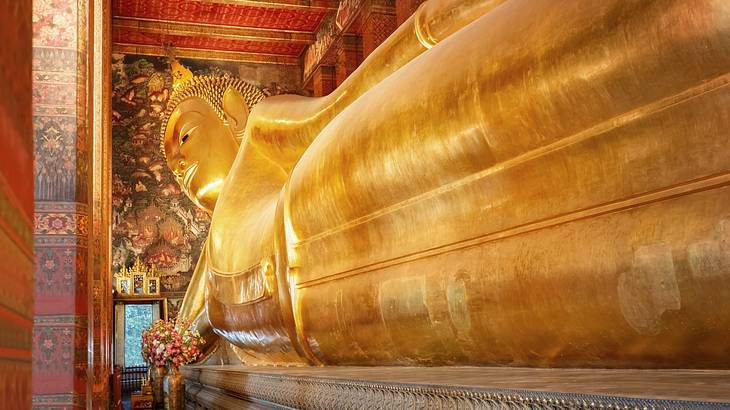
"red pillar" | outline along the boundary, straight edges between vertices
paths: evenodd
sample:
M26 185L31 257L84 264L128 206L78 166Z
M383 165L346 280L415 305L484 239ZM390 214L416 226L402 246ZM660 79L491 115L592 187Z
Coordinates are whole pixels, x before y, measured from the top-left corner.
M312 77L313 87L313 95L316 97L327 95L333 91L336 87L335 70L334 66L326 65L320 65L315 71Z
M4 20L8 23L0 25L0 78L0 140L0 258L0 335L0 409L29 409L31 405L31 394L33 306L33 241L32 232L33 210L33 149L31 109L31 75L32 57L31 48L32 34L31 17L32 13L31 0L0 0L0 9L5 13Z
M362 42L360 36L348 34L345 34L339 38L336 48L336 57L337 61L336 68L336 85L338 86L359 66L362 61Z
M369 9L371 10L366 10L366 15L363 16L362 33L362 38L363 58L365 58L378 46L387 39L390 35L397 27L396 17L394 7L374 6Z
M413 14L417 9L425 0L396 0L396 18L397 26L399 26Z

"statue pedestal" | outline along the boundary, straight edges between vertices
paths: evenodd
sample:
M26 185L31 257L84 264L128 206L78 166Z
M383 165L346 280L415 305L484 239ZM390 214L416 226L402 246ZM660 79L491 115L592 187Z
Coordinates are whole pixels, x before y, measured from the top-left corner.
M491 408L495 407L550 408L730 408L730 370L620 370L592 369L544 369L477 367L334 367L310 368L259 367L208 365L183 367L188 408L271 408L283 407L344 409L349 408Z

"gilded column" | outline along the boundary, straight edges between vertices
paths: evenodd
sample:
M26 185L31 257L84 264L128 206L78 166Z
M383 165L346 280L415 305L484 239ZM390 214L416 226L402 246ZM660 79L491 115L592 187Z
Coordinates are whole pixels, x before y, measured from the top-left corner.
M111 369L112 316L110 252L111 222L110 214L111 196L111 69L111 0L93 0L90 11L89 34L90 41L88 58L89 64L89 84L91 88L88 113L91 135L87 144L91 155L89 178L90 195L89 212L90 229L89 236L89 278L93 291L89 293L89 303L92 308L89 320L89 353L88 364L90 371L89 395L92 409L109 409L109 381Z

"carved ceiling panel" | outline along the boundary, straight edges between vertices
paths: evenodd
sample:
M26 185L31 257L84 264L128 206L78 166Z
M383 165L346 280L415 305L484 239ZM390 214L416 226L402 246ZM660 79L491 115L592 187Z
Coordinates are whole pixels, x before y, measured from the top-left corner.
M117 0L114 4L112 15L148 19L170 21L258 28L313 32L318 26L326 11L322 9L296 8L257 7L248 5L226 4L203 1L175 0Z
M338 8L338 0L160 0L112 0L113 26L113 41L116 51L143 50L145 54L165 55L165 46L173 46L178 56L209 54L210 58L291 64L297 62L305 48L314 41L314 35L326 14Z

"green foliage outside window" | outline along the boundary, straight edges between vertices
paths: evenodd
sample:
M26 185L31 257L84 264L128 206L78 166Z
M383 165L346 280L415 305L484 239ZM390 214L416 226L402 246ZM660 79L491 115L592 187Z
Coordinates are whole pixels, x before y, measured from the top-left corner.
M140 366L146 365L141 355L142 341L141 335L144 330L149 327L153 320L152 305L134 305L130 304L125 306L125 347L124 351L125 367Z

